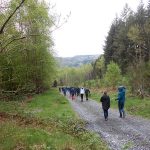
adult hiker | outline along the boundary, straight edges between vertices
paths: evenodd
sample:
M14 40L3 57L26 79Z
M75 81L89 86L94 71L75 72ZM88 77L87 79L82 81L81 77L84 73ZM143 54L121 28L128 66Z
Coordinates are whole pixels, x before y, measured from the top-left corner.
M70 91L70 94L73 101L75 98L75 88L73 86Z
M102 94L104 95L100 98L100 102L102 103L102 106L104 114L105 121L109 120L108 119L108 110L110 107L110 97L108 96L106 91Z
M81 102L83 102L83 99L85 92L84 88L82 87L80 90Z
M77 96L81 95L80 94L80 88L78 87L76 88Z
M90 93L90 91L87 87L85 90L85 95L87 101Z
M121 117L125 118L125 113L124 109L125 101L125 94L126 90L124 86L120 86L119 88L118 86L118 96L116 100L118 100L118 107L120 115L120 118L123 118Z

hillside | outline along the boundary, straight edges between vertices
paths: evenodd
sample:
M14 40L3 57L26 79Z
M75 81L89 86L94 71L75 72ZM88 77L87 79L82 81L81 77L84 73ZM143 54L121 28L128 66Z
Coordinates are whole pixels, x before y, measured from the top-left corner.
M78 56L70 57L56 57L56 59L58 63L58 65L59 63L61 67L76 67L80 66L84 64L88 64L96 60L99 56L100 55L76 55Z

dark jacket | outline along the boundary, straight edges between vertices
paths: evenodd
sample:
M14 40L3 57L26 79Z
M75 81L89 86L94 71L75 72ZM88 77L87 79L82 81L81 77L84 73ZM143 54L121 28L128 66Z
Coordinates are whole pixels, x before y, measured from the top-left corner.
M110 107L110 97L109 96L104 94L101 98L100 100L102 103L102 108L106 110L108 110Z
M85 93L86 95L90 94L90 90L89 89L85 89Z

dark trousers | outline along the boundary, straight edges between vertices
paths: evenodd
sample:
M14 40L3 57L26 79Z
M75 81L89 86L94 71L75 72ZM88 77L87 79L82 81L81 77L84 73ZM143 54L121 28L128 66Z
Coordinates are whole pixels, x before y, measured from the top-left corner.
M107 119L108 117L108 109L103 109L104 114L104 118Z
M124 108L124 102L118 102L118 107L121 119L123 116L124 118L125 113Z
M81 94L81 100L83 103L83 95L85 94Z
M85 94L86 98L87 101L88 99L88 94Z

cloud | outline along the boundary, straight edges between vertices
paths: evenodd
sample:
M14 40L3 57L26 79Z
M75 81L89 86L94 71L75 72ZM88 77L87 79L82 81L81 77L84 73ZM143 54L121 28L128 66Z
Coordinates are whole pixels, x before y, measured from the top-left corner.
M125 7L125 3L129 4L133 10L135 10L140 0L106 0L102 1L98 0L52 0L53 3L56 3L56 11L64 16L67 15L71 10L71 15L67 23L63 25L60 29L56 30L53 34L55 45L54 49L58 52L58 56L71 56L83 54L102 54L103 52L103 48L105 37L106 37L109 30L111 24L117 13L120 14L123 9L124 5ZM143 1L147 3L147 0Z

